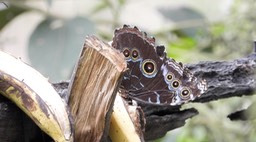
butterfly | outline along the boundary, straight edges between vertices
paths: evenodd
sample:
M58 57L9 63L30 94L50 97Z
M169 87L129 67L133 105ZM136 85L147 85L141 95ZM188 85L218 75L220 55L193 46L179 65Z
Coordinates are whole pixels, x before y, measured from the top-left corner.
M127 92L129 98L138 101L151 104L164 105L171 105L173 106L182 104L195 99L205 92L207 88L207 84L205 80L196 78L181 62L177 63L174 59L166 57L165 47L160 45L160 46L155 45L155 37L148 37L146 33L141 31L136 27L132 27L125 25L121 29L116 29L113 37L112 46L122 52L127 62L128 69L125 73L121 84L121 88Z

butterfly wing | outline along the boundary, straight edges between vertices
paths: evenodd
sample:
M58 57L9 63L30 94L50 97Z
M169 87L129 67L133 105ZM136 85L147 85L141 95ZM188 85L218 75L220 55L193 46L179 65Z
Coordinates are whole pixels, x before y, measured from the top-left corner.
M200 95L205 90L206 86L203 81L199 81L180 63L175 62L175 60L166 57L165 49L164 46L155 46L155 39L148 37L145 32L141 32L138 28L134 27L124 26L124 27L115 31L115 35L113 39L112 46L117 49L121 51L124 55L128 64L128 70L125 74L121 85L123 89L127 91L129 96L133 99L138 101L142 101L148 103L164 105L177 105L194 99L195 97Z

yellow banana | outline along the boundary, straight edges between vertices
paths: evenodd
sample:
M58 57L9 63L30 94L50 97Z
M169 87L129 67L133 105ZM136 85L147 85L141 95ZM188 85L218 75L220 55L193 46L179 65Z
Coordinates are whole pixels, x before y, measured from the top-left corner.
M112 114L110 126L109 135L112 141L113 142L139 142L144 141L142 137L144 136L140 136L136 131L135 125L134 124L131 119L129 114L127 111L123 101L120 95L117 94L114 104L113 109L114 110Z
M73 142L73 135L71 127L72 126L70 120L66 105L66 104L61 98L51 85L46 78L45 78L38 72L23 62L1 51L0 52L0 93L11 100L29 116L44 132L50 136L57 142Z

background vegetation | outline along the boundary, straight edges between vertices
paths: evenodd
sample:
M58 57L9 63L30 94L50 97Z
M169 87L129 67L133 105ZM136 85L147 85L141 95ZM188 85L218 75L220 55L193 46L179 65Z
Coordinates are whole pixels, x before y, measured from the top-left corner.
M253 41L256 36L255 21L256 23L256 14L253 13L256 8L255 0L221 0L217 1L205 0L196 0L192 2L187 0L182 0L178 2L167 0L150 1L143 0L139 1L133 0L129 1L123 0L80 1L68 0L62 1L58 0L11 0L0 2L0 49L22 59L48 77L50 81L54 82L69 79L71 73L76 62L83 44L85 36L93 34L106 41L111 41L115 29L125 24L136 25L141 29L156 37L158 44L165 44L169 56L185 63L195 63L199 61L210 60L229 60L246 56L252 52L253 48ZM193 106L199 110L199 115L193 118L183 127L170 132L162 139L156 140L159 142L175 141L180 142L225 142L229 141L238 142L252 142L256 140L255 129L256 128L254 122L231 122L225 117L230 113L238 109L245 108L254 100L254 97L244 97L242 98L232 98L213 102L205 104L188 104L183 107L189 107Z

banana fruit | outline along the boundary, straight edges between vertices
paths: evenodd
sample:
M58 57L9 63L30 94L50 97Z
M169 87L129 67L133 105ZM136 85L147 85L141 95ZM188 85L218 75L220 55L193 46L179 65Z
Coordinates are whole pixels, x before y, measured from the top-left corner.
M131 120L131 116L128 112L122 99L120 95L118 94L117 93L115 100L113 108L114 111L113 112L111 118L109 133L110 139L111 137L112 142L139 142L144 141L143 136L137 132L136 124L135 126L132 119ZM132 107L131 109L133 109Z
M3 95L11 100L33 120L44 132L50 136L57 142L73 142L73 138L72 127L68 111L67 110L67 105L61 98L51 85L46 78L45 78L38 72L20 60L13 57L1 51L0 52L0 94Z

